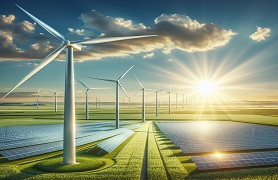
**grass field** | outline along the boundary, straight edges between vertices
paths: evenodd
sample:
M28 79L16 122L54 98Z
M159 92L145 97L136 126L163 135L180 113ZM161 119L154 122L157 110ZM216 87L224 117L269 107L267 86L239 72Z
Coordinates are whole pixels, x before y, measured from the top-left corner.
M155 117L155 111L154 107L148 107L146 116L147 122L143 123L141 127L135 130L135 133L122 144L112 152L108 154L96 155L93 148L98 142L91 143L77 148L77 156L81 164L75 168L61 166L58 162L62 159L62 151L59 151L47 154L9 162L4 157L0 157L0 179L140 179L140 177L144 177L148 179L278 179L278 167L252 168L246 169L201 173L196 169L196 165L190 160L190 156L186 156L167 139L151 121L189 121L208 120L213 121L217 120L232 121L273 125L278 126L278 109L274 108L236 107L222 108L214 108L210 107L202 108L198 108L172 109L172 114L168 114L168 107L160 108L159 116ZM63 124L63 111L53 112L53 107L49 105L40 106L39 110L32 106L0 106L0 126L36 125L43 124ZM90 120L85 120L85 109L79 105L76 112L77 124L92 122L103 121L114 121L115 118L114 109L105 107L101 109L90 108ZM130 108L121 109L120 120L134 120L141 124L141 107L132 107Z

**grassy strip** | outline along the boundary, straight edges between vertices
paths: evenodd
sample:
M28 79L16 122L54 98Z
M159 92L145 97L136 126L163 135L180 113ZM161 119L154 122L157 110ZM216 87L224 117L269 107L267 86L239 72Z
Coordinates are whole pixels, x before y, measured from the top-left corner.
M155 180L159 179L161 180L166 179L164 180L168 179L164 165L160 155L160 153L156 144L155 138L154 136L155 130L153 130L153 124L151 123L149 128L148 137L148 147L147 170L147 178L151 180Z
M278 126L278 117L265 116L259 115L246 115L232 114L228 114L230 115L226 115L232 120L235 121L251 123L263 124L270 125L274 125Z
M167 173L169 177L168 178L173 180L180 179L184 179L188 174L188 173L178 159L173 153L171 149L171 148L168 147L167 143L169 143L169 140L166 139L162 133L160 133L159 129L154 124L156 142L158 146L162 159L166 168Z
M36 163L36 167L43 171L48 172L79 172L93 170L97 169L104 165L104 162L101 160L96 158L96 159L81 157L77 157L77 164L65 165L61 164L62 160L62 158L54 158L46 160L43 161L37 164Z

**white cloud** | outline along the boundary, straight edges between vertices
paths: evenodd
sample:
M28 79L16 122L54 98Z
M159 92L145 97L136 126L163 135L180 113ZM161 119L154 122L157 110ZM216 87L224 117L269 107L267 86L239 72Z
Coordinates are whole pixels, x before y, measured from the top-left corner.
M249 37L253 40L257 42L263 41L268 37L270 36L271 30L270 28L265 28L257 27L257 31L250 35Z
M12 14L8 16L4 15L1 15L1 19L0 22L1 20L5 23L10 24L15 20L15 15Z
M154 55L153 51L152 53L146 54L143 56L144 59L153 57Z
M80 18L84 23L85 29L80 29L68 28L70 39L81 39L94 38L92 29L102 32L98 37L106 37L125 36L142 35L155 34L159 37L146 38L123 41L91 45L82 48L81 52L75 52L75 58L80 61L101 59L108 57L125 57L131 54L136 54L145 53L144 58L149 58L155 54L150 52L158 49L167 54L176 49L187 52L209 51L227 44L236 33L231 30L226 30L212 23L201 23L184 15L174 14L164 14L154 19L154 24L148 27L141 23L137 23L120 17L112 17L103 15L95 11L82 14ZM12 37L18 41L23 41L19 43L9 39L2 40L4 36L0 36L1 42L7 42L0 46L0 59L42 59L59 46L53 42L49 43L48 37L42 34L34 33L36 25L26 21L19 23L14 22L15 17L2 15L0 18L0 24L1 32L11 32ZM15 45L22 44L29 47L22 50ZM63 52L58 59L64 58ZM8 47L4 48L5 44L13 48ZM13 49L13 51L6 51L9 49ZM26 40L30 44L25 44Z
M24 21L20 24L22 24L22 28L26 31L29 32L33 32L35 29L35 23L33 24L27 21Z
M156 49L161 49L163 53L167 54L171 53L172 50L177 49L191 53L191 52L202 51L208 51L226 45L229 41L236 33L231 30L226 30L218 26L211 23L205 24L189 18L188 16L176 14L163 14L155 19L153 26L147 27L142 24L137 24L130 20L126 20L122 18L115 18L103 15L95 11L90 11L90 12L82 14L80 18L84 23L85 27L95 29L102 31L101 37L122 36L156 34L159 36L155 38L148 38L126 41L115 42L97 45L92 48L88 45L86 53L81 53L76 57L79 59L100 59L105 57L126 56L130 54L136 54L144 52L150 52Z
M157 24L161 22L166 21L178 26L182 26L184 27L193 30L191 29L201 28L201 27L206 24L201 24L199 23L195 20L191 20L188 16L176 14L172 14L168 15L166 14L162 14L162 15L156 18L155 20L155 24Z

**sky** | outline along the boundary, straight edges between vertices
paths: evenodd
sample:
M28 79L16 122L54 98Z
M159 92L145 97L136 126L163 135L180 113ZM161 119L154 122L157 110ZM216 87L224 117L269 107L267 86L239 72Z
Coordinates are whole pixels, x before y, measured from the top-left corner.
M278 16L278 0L219 1L215 0L167 0L115 1L111 0L95 1L88 0L70 1L41 1L23 0L0 1L0 95L3 96L49 54L61 45L60 40L54 37L36 23L14 4L17 4L62 34L70 41L95 38L154 34L158 37L82 46L82 51L74 51L75 65L75 77L90 87L102 87L108 89L102 90L94 90L90 92L90 100L100 97L105 101L113 101L115 97L115 85L110 83L86 78L88 76L112 79L117 79L128 69L134 65L130 72L120 81L130 97L142 89L133 74L136 75L144 87L152 89L161 89L163 94L169 91L170 86L172 92L187 96L201 96L196 89L201 81L209 81L217 85L217 92L213 98L224 101L278 101L277 48ZM53 94L49 89L63 91L64 87L65 61L65 50L57 58L29 79L1 102L35 100L32 94L40 89L45 101ZM85 89L81 84L76 82L76 95L81 102ZM154 92L148 92L146 98L150 101L154 101ZM139 101L142 96L138 95L134 98ZM121 99L125 97L121 91Z

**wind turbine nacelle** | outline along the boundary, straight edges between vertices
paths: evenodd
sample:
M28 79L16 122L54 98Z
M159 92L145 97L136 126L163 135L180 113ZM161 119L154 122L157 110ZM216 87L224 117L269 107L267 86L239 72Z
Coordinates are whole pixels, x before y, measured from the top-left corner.
M68 40L66 40L65 42L64 40L64 44L68 47L74 47L72 48L76 51L81 51L81 46L80 46L76 44L70 44L72 43Z

